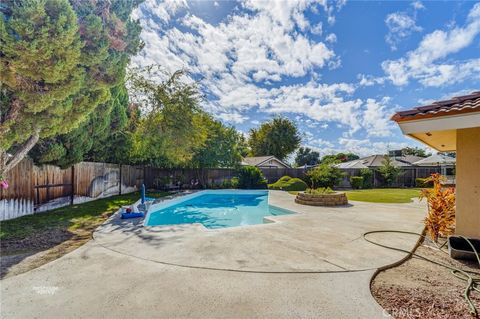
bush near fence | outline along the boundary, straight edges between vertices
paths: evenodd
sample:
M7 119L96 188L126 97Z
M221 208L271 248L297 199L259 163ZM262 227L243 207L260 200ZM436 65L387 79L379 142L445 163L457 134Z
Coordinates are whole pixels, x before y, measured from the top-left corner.
M364 178L361 176L350 176L350 183L352 188L355 189L359 189L363 187L364 182Z

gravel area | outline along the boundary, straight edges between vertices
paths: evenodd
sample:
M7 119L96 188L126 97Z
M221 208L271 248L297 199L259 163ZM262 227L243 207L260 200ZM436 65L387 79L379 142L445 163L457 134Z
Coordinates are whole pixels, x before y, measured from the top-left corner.
M371 287L372 293L377 301L389 314L398 319L405 319L424 318L435 319L474 318L470 313L463 295L467 283L455 277L448 269L414 257L397 267L380 272L373 281ZM434 248L429 243L425 243L417 249L416 253L427 258L465 270L480 272L479 266L472 262L458 261L451 259L449 255ZM470 294L472 300L480 313L480 294L474 291Z

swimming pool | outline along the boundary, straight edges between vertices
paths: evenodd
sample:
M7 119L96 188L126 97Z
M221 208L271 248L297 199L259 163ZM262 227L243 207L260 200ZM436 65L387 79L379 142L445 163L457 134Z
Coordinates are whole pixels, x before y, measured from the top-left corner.
M144 224L147 226L183 224L200 223L207 228L212 229L222 228L246 225L262 224L264 216L276 216L280 215L291 214L292 212L268 205L268 191L236 190L206 190L151 206Z

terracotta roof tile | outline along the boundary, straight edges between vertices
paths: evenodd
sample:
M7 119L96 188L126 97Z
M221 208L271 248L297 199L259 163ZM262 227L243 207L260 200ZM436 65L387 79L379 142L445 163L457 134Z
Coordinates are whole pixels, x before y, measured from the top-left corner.
M438 101L428 105L420 106L410 110L400 111L391 117L393 121L398 121L418 119L426 117L433 117L458 113L468 112L480 110L480 91L476 91L468 95L460 96L448 100Z

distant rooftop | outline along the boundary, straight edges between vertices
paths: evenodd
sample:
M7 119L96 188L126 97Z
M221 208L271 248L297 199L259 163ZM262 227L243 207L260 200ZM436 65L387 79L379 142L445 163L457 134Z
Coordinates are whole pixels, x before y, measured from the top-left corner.
M447 100L434 102L428 105L416 107L412 109L398 112L392 116L392 120L398 122L433 117L437 117L447 115L463 114L464 113L480 111L480 91L476 91L468 95L460 96Z
M259 156L257 157L245 157L242 162L242 164L247 165L255 166L260 164L268 160L269 159L275 157L273 156Z
M372 155L367 157L366 157L355 160L350 161L341 163L336 165L339 168L343 168L345 169L350 168L354 168L358 169L365 168L378 167L382 166L385 159L386 155ZM424 157L420 157L411 155L407 155L405 156L401 156L391 157L393 166L402 167L412 166L414 162L420 161Z
M456 162L456 158L449 156L441 154L435 154L425 158L424 158L414 163L415 165L422 166L426 166L445 165L450 164L454 165Z
M242 165L257 166L261 166L266 162L270 160L273 160L285 167L289 167L289 165L275 157L276 156L258 156L256 157L247 157L243 158L242 163Z

